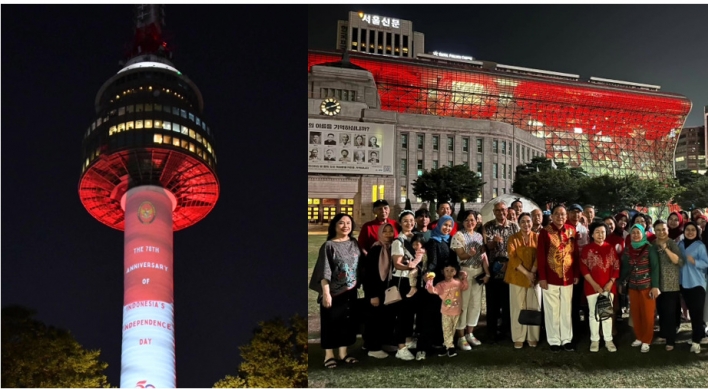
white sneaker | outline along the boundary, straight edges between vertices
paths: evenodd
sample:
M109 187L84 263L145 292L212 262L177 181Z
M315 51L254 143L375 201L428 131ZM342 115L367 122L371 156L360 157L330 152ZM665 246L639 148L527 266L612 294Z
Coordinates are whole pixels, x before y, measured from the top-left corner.
M407 349L416 349L417 347L417 339L413 339L412 341L405 344Z
M414 360L415 356L409 351L407 347L398 350L396 353L395 357L406 361Z
M598 352L599 350L599 341L592 341L590 347L590 352Z
M631 345L631 347L638 347L642 345L642 342L639 340L635 340Z
M425 360L426 358L426 352L422 351L418 351L416 355L416 360L418 361Z
M641 351L642 353L646 353L649 352L650 348L650 345L645 343L641 343Z
M465 335L465 339L467 340L468 344L470 344L474 346L479 346L482 344L473 334L469 334L469 333Z
M616 352L617 350L616 346L614 345L613 341L605 341L605 343L606 347L609 352Z
M708 337L703 337L700 342L700 344L708 344Z
M700 354L701 350L700 344L698 343L693 343L691 346L690 352L697 353L695 354Z
M466 351L470 351L472 349L471 348L468 342L465 337L461 337L458 339L457 346L460 350Z
M389 355L385 351L381 350L377 351L370 351L368 352L368 356L373 357L379 359L383 359L388 357Z

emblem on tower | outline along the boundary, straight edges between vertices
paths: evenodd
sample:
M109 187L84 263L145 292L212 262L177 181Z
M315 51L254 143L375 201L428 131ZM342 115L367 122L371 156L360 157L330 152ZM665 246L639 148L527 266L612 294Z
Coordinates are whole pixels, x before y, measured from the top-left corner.
M154 206L150 201L145 201L139 206L138 213L138 217L142 224L148 224L152 223L155 218L156 211Z

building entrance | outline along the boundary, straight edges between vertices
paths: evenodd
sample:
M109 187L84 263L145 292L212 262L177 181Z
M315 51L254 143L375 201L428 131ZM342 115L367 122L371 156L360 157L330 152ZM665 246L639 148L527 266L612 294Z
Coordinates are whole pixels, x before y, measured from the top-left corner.
M313 224L327 225L338 213L345 213L353 217L354 199L326 199L308 198L308 223Z

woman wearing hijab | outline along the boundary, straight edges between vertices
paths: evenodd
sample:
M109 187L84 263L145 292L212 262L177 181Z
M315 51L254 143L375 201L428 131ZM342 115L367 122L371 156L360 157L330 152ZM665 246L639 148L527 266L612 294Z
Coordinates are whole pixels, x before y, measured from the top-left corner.
M631 226L638 224L642 226L648 242L651 243L656 239L656 235L648 230L648 225L647 220L645 215L640 213L636 213L633 218L632 216L631 222ZM628 235L625 239L625 246L629 245L631 241L631 237Z
M681 292L690 313L692 329L692 339L691 352L700 353L700 341L705 335L705 331L703 319L704 304L706 296L706 271L708 268L708 256L705 245L701 242L698 236L698 227L696 223L691 221L684 224L684 238L679 244L679 248L685 256L686 260L686 264L682 267L680 276Z
M644 227L640 224L635 224L630 231L631 241L625 248L622 258L622 263L621 267L622 279L628 281L629 301L632 308L630 312L633 323L633 327L636 338L631 347L641 347L641 352L648 352L653 338L656 302L659 293L660 269L659 258L655 247L648 242Z
M329 226L327 240L321 247L309 286L313 290L319 293L321 336L321 346L325 351L325 357L324 367L331 369L337 367L337 362L334 356L334 349L338 349L341 362L349 364L359 362L354 358L347 355L347 347L353 345L356 341L358 317L353 316L359 282L361 253L357 240L353 238L352 232L355 228L354 220L349 215L341 213L333 218Z
M368 350L368 356L380 359L388 357L387 353L382 350L382 346L388 339L384 339L390 334L392 327L389 311L384 304L385 291L389 286L392 274L391 246L395 234L393 225L387 222L379 227L378 240L368 251L364 263L364 279L363 286L366 300L370 302L365 325L364 347Z
M427 257L427 262L418 280L418 289L423 290L427 281L427 273L435 273L433 285L444 280L443 265L452 259L456 260L454 253L450 248L450 233L455 221L448 215L444 215L437 221L436 228L432 230L430 239L426 242L425 246ZM432 351L433 346L441 347L443 343L442 328L442 319L440 309L440 298L436 295L428 293L420 293L419 301L420 309L416 322L420 332L416 360L422 360L426 358L426 354Z
M682 239L683 231L683 221L684 223L683 217L680 213L676 212L672 212L669 216L667 220L668 234L669 238L673 240L677 243Z

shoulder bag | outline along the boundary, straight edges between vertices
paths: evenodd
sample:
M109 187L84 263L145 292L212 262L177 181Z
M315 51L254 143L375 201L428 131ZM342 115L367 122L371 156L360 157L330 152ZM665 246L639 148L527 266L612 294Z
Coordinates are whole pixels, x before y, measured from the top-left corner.
M399 282L398 286L392 286L386 289L385 292L384 305L389 305L397 302L402 300L402 298L399 290L400 288L400 282L403 277L399 277ZM391 267L389 272L388 283L390 283L394 269L393 263L392 262ZM405 245L404 248L405 251Z
M526 309L526 298L528 293L528 289L527 287L524 300L523 307L520 311L518 319L519 324L523 325L532 326L540 326L543 322L543 313L539 310L534 310ZM532 288L534 292L534 295L536 295L535 288Z

